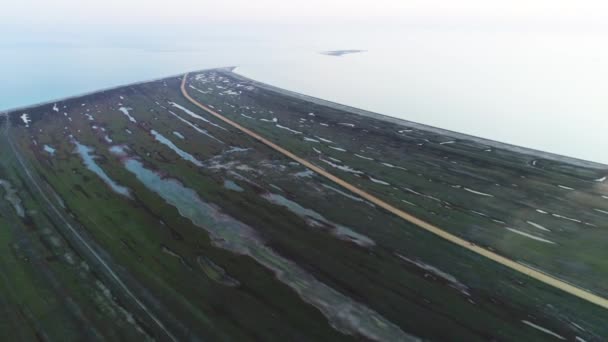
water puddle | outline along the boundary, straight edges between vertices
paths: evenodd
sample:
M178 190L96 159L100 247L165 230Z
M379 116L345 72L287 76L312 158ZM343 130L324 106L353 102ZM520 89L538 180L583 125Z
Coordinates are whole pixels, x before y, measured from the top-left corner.
M242 192L245 190L233 181L229 180L225 180L223 186L224 184L224 188L234 191L238 192Z
M324 226L329 229L330 233L340 239L345 241L349 241L363 247L371 247L375 245L375 242L366 236L358 233L347 227L335 223L328 220L320 214L310 209L302 207L301 205L280 195L271 193L267 193L261 196L272 203L281 206L286 207L289 211L306 220L309 225L315 227L322 227Z
M403 332L400 328L374 311L319 281L293 262L281 256L265 245L258 233L251 227L225 214L216 206L203 201L196 192L174 179L162 177L155 172L146 168L140 161L133 159L123 159L126 169L133 174L150 190L156 193L168 203L176 208L181 215L208 232L215 245L237 254L249 256L265 267L273 271L277 279L293 289L306 302L320 310L326 317L334 328L346 334L359 335L372 340L400 341L415 340L416 338Z
M17 193L17 190L13 188L11 183L6 180L0 179L0 185L4 190L5 194L4 198L12 205L15 211L19 217L24 218L25 214L24 208L22 206L22 202Z
M182 150L175 145L168 139L161 134L155 131L154 129L149 132L154 136L155 140L166 146L172 150L177 154L183 159L190 162L199 167L203 167L203 163L190 154Z
M76 139L72 139L72 143L76 146L75 152L79 155L87 168L94 173L107 185L115 192L126 197L131 198L130 190L127 188L118 184L107 175L103 169L95 162L96 156L91 153L95 150L94 149L85 145L80 144Z

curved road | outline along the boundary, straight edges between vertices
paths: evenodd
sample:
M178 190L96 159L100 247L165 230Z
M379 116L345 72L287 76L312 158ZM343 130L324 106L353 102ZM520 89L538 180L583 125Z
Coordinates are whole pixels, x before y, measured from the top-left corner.
M229 119L200 103L190 96L185 88L189 74L185 74L182 80L181 89L183 96L196 106L229 125L239 130L276 151L305 166L311 170L363 198L386 210L408 222L413 224L431 233L466 249L483 256L511 269L575 296L604 308L608 310L608 299L599 296L578 287L572 285L550 275L523 265L505 257L481 247L450 233L445 231L438 227L397 208L336 176L285 149L254 132Z

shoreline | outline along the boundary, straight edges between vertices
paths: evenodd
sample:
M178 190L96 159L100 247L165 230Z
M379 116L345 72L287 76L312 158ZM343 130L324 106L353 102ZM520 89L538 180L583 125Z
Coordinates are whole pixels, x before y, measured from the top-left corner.
M281 88L251 79L233 70L228 70L231 75L245 82L250 82L254 85L267 90L286 96L294 97L299 99L335 109L380 120L421 130L449 136L456 139L467 140L495 148L504 149L509 151L533 156L558 162L566 163L589 168L601 170L608 169L608 164L583 159L540 150L467 134L407 120L354 107ZM213 69L216 70L226 72L225 68Z
M185 73L178 73L180 74L175 74L151 79L124 84L98 89L99 90L89 91L52 100L39 102L34 104L21 106L2 110L0 110L0 114L11 114L20 111L26 111L26 110L62 102L76 99L105 92L133 86L161 81L167 79L178 77L183 77ZM201 72L213 70L219 70L235 68L237 67L223 67L221 68L212 68L199 70L195 72Z
M239 66L229 66L225 67L203 69L190 72L191 74L209 71L216 71L228 74L244 82L248 82L263 89L283 95L335 109L384 121L399 125L443 135L449 136L456 139L465 140L495 148L502 149L535 157L597 170L608 170L608 164L558 154L489 139L411 121L354 107L281 88L252 79L236 72ZM183 77L184 73L167 76L115 86L69 96L62 98L4 110L0 110L0 114L10 115L17 112L75 99L137 85L155 82L177 77Z

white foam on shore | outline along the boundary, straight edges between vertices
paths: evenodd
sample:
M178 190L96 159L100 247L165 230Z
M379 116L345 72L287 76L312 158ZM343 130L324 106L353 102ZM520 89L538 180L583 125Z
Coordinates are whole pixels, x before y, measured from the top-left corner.
M508 230L512 232L529 238L534 240L546 243L552 244L556 244L555 242L530 234L511 228L507 227L504 227Z
M59 112L59 109L56 103L53 105L53 106L52 110L56 112Z
M545 211L540 209L536 209L537 212L542 214L546 214L545 215L549 213Z
M304 137L304 140L308 142L320 143L320 141L318 140L306 137Z

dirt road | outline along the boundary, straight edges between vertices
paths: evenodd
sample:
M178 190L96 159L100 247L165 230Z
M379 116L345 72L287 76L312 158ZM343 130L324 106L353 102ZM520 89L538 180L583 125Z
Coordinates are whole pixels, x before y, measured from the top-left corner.
M608 310L608 299L601 297L542 272L523 265L459 237L443 230L404 211L397 208L332 174L270 141L258 134L225 117L197 101L189 95L186 89L188 74L183 77L181 88L181 92L191 103L229 125L239 130L287 157L295 161L353 193L367 200L416 226L466 249L483 256L511 269L575 296L602 307Z

